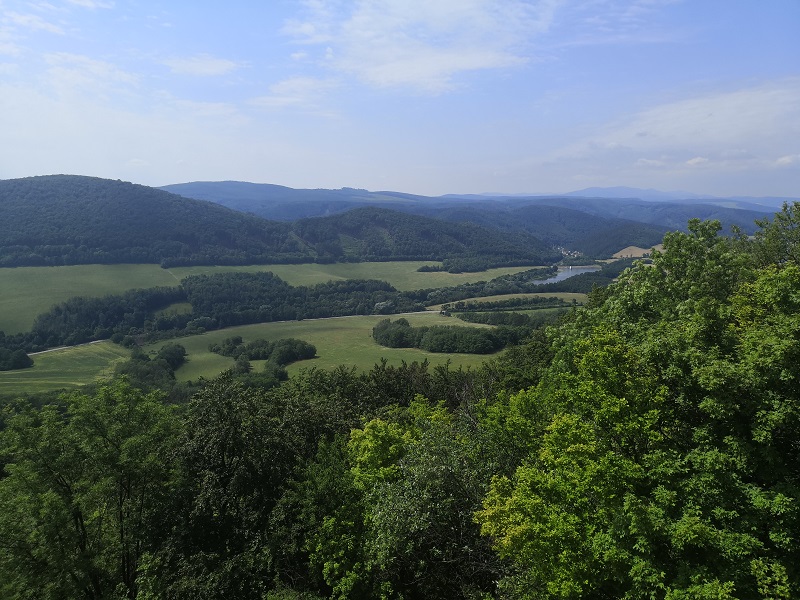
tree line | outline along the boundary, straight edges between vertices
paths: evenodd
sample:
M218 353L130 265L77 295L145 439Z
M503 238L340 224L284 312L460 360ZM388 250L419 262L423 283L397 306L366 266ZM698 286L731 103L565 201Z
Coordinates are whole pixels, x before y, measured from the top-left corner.
M380 345L393 348L416 348L435 353L456 353L489 354L516 343L530 335L531 329L527 323L515 326L503 325L489 329L465 326L441 325L412 327L406 318L400 318L393 321L384 318L372 329L372 337Z

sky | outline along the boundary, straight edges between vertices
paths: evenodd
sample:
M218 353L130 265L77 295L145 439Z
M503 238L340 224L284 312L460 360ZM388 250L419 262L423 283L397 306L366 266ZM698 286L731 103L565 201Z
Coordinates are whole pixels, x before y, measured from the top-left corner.
M155 186L192 181L238 180L306 188L359 188L436 195L451 193L559 193L591 187L626 186L724 196L800 196L800 0L277 0L249 1L61 0L38 1L0 0L0 179L63 173L96 176Z

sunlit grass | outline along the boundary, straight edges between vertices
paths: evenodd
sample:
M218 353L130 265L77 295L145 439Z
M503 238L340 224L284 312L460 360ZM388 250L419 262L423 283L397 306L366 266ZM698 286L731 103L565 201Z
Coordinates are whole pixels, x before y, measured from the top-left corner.
M130 355L130 351L109 341L105 341L50 351L32 355L34 366L28 369L0 372L0 394L7 395L41 392L73 388L110 377L116 364L127 359Z
M259 324L234 327L210 332L200 335L174 339L188 350L188 362L177 371L176 376L180 381L195 380L200 377L211 378L233 365L233 359L217 355L208 351L209 345L220 342L228 337L241 336L245 342L261 338L271 340L290 337L305 340L317 348L317 358L292 364L288 368L290 374L309 367L328 369L341 365L354 366L365 371L385 357L390 364L399 365L403 361L407 362L428 360L432 366L443 364L450 360L453 365L476 366L486 360L487 355L455 354L438 354L415 349L393 349L380 346L372 339L372 329L380 320L388 316L356 316L324 319ZM403 315L389 315L390 319L405 318L414 326L431 325L472 325L431 312ZM156 352L165 342L161 341L145 347L145 351ZM259 369L263 361L253 361L254 368Z
M190 275L235 271L244 272L257 272L270 271L293 286L310 285L336 280L357 279L377 279L386 281L401 291L449 286L491 279L506 274L519 272L529 267L499 268L477 273L416 272L421 265L434 265L439 263L422 261L325 264L228 266L184 267L165 269L153 264L88 265L45 267L0 268L0 331L11 334L30 330L36 316L50 309L53 305L75 296L99 296L122 293L130 289L177 285L180 280Z

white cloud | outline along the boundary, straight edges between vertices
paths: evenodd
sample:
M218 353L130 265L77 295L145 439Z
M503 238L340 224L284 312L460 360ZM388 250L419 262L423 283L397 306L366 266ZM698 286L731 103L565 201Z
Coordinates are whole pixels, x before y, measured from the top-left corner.
M635 114L623 121L606 125L591 136L564 149L560 154L563 158L602 159L614 153L632 152L642 160L663 160L665 156L671 157L674 165L696 166L711 160L719 164L759 162L791 154L800 136L800 78L791 78L754 87L705 95L655 106Z
M323 80L307 77L295 77L278 82L269 87L269 94L252 99L250 104L266 108L280 108L293 107L314 108L318 106L320 98L337 85L329 80Z
M62 92L75 91L88 95L103 90L113 89L121 85L126 87L138 83L138 77L108 62L98 60L82 55L60 52L45 55L45 59L49 66L48 75L50 84Z
M667 164L664 160L641 158L639 158L636 162L636 166L647 167L663 167Z
M68 0L69 3L78 6L91 9L95 9L100 8L105 9L109 9L114 7L114 3L109 1L87 0Z
M20 47L15 44L8 42L4 42L0 41L0 55L15 56L20 54Z
M547 31L561 0L540 0L536 2L509 0L502 3L486 0L366 0L351 4L342 4L332 0L315 0L307 4L309 15L307 19L288 22L283 31L305 45L325 45L325 64L332 69L352 75L369 84L381 87L406 86L429 92L437 93L454 88L456 75L470 71L507 68L523 64L530 59L525 51L532 38Z
M779 157L775 162L776 166L783 167L790 166L795 164L800 165L800 154L793 154Z
M62 27L48 21L37 15L29 14L23 14L15 12L7 12L2 18L3 22L11 26L21 27L35 31L43 31L61 35L65 33Z
M217 76L224 75L241 67L242 65L236 62L229 60L215 57L205 54L202 54L191 57L178 57L167 59L161 62L171 69L173 73L177 74L199 76Z

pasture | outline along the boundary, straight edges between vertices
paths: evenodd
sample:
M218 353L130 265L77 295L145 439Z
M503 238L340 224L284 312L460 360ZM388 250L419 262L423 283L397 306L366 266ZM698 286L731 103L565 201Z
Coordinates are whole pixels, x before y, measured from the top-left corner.
M235 335L241 335L245 342L260 338L272 340L291 337L307 341L317 347L317 358L291 364L287 369L290 374L312 367L327 369L341 365L354 366L365 371L385 357L391 364L428 360L432 366L446 363L449 358L454 366L477 366L487 359L487 355L451 354L437 354L415 349L393 349L380 346L372 338L372 327L387 316L376 315L256 324L218 330L199 335L159 341L144 347L144 351L154 354L163 345L171 341L182 345L187 349L188 362L177 371L176 378L180 381L196 380L201 377L212 378L233 365L233 359L209 352L208 346ZM107 340L74 347L53 350L32 355L34 366L29 369L0 372L0 396L42 392L74 388L109 377L113 373L115 365L129 357L130 351ZM436 311L403 315L389 315L393 320L402 316L415 326L442 324L486 327L482 325L468 324L454 318L442 317ZM251 361L255 370L261 370L264 361Z
M409 290L457 285L462 283L488 280L501 275L522 271L529 267L498 268L476 273L453 274L444 272L419 273L415 270L423 265L433 265L438 263L421 261L379 263L357 263L188 267L164 269L154 264L82 265L75 266L0 268L0 331L10 334L29 331L36 316L50 309L53 305L76 296L99 296L122 293L130 289L177 285L180 280L190 275L232 271L250 272L271 271L293 286L310 285L334 280L355 279L377 279L386 281L399 290Z
M208 346L233 336L241 336L245 342L260 339L275 340L289 337L305 340L317 348L317 358L295 363L286 367L290 374L297 373L300 369L313 367L327 369L341 365L354 366L365 371L385 357L391 364L398 365L403 361L407 362L428 360L432 366L446 363L449 358L454 366L477 366L487 359L487 355L453 354L438 354L410 348L394 349L380 346L372 339L372 328L385 316L375 315L267 323L239 326L171 340L184 346L188 354L188 362L175 373L179 381L195 380L200 377L211 378L234 365L233 359L208 352ZM433 325L456 325L483 326L467 324L459 320L442 316L435 312L426 312L401 315L388 315L390 319L405 318L414 326ZM154 353L166 342L162 341L144 347L144 351ZM264 361L251 361L255 371L261 370Z
M425 265L432 266L440 263L428 261L396 261L390 262L337 263L331 264L271 265L256 265L236 267L216 266L182 267L168 270L179 279L192 275L234 271L245 272L270 271L293 286L304 286L327 282L332 280L371 279L386 281L400 291L404 291L451 286L480 281L486 281L500 276L530 269L532 267L511 267L490 269L482 272L474 273L417 272L418 267Z
M156 265L148 264L118 264L114 265L83 265L52 267L21 267L0 269L0 331L11 334L30 330L36 316L50 309L53 305L76 296L89 296L96 297L123 292L130 289L177 285L178 281L172 274Z
M113 372L115 364L128 358L130 351L109 341L103 341L73 347L57 349L31 355L34 361L34 366L28 369L0 372L0 395L46 392L55 390L75 388L110 376Z
M569 303L584 304L588 299L588 295L583 293L561 292L545 292L541 293L527 293L505 294L471 298L465 299L461 301L467 304L474 303L492 302L520 298L531 298L535 297L550 298L556 298ZM428 310L441 310L443 304L428 307ZM454 304L454 301L448 304Z

